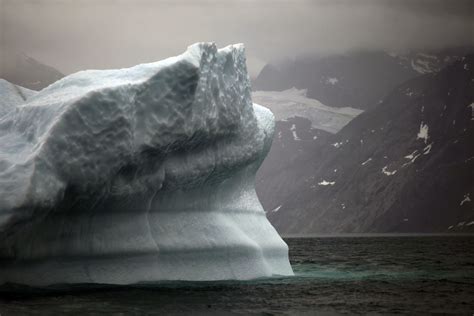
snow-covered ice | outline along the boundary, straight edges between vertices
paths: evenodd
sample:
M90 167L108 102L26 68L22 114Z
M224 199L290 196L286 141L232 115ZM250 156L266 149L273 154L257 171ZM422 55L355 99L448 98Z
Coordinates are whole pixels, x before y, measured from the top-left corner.
M282 121L292 117L297 116L309 119L313 128L320 129L332 133L336 133L363 111L350 107L338 108L327 106L316 100L306 97L307 90L299 90L294 88L283 91L256 91L251 94L254 102L268 107L273 113L277 121Z
M36 94L1 83L0 89L8 91L8 105L1 105L0 133L0 284L10 282L41 286L60 283L102 283L127 284L145 281L247 279L276 275L292 275L287 246L267 220L254 188L255 173L269 150L274 130L274 119L271 111L252 103L243 45L232 45L219 50L211 43L199 43L189 47L185 53L162 61L118 70L87 70L65 77ZM19 103L17 94L21 91L25 93Z
M30 90L13 84L3 79L0 79L0 118L18 105L26 101L26 99L31 97L37 93L36 91Z

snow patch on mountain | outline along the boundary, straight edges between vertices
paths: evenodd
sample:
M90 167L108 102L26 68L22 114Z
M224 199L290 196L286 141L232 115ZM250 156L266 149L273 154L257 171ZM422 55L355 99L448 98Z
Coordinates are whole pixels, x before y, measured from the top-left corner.
M382 173L388 176L392 176L392 175L396 174L397 170L390 171L388 170L388 166L384 166L382 169Z
M332 186L337 182L333 181L328 181L324 180L320 182L319 181L318 185L323 186Z
M344 143L341 141L342 142L337 142L332 144L333 147L338 148L342 147Z
M293 137L293 138L295 141L299 141L301 140L297 134L296 129L296 125L294 124L293 123L290 129L292 133Z
M467 194L465 194L463 199L460 203L460 207L461 206L465 203L471 202L470 195L468 192Z
M411 60L411 67L416 71L421 74L424 74L436 72L440 70L441 64L439 60L438 61L438 57L430 54L422 53L417 53Z
M415 161L421 154L415 154L419 151L417 150L416 150L411 153L411 154L404 156L405 159L409 159L409 161L403 164L402 167L402 168L414 163Z
M474 102L469 105L467 106L471 108L471 120L474 120Z
M326 83L333 85L337 84L339 81L337 78L330 78L332 77L326 79Z
M434 143L430 143L430 144L426 146L423 150L423 154L425 155L429 154L432 148L433 144Z
M363 166L364 166L370 162L371 160L372 162L372 158L368 158L368 159L360 164Z
M428 133L429 129L428 125L421 122L419 131L417 135L417 139L423 139L426 145L429 136Z
M275 213L279 211L282 206L283 205L279 205L279 206L275 208L272 210L270 211L273 213Z

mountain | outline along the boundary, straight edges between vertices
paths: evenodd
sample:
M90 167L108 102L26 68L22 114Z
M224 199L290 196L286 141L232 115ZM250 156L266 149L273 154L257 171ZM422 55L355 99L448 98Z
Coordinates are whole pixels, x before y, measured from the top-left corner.
M45 65L34 59L24 54L7 51L2 54L2 60L0 60L0 78L19 86L34 90L40 90L46 87L52 83L64 77L64 75L52 67Z
M470 55L439 71L425 74L401 84L372 108L357 116L336 134L312 130L309 120L296 131L301 141L295 141L288 135L279 136L278 129L293 122L278 122L273 146L257 177L257 190L271 222L285 234L368 232L437 232L474 230L474 114L474 55ZM313 141L310 135L320 135Z
M322 144L326 144L331 134L337 132L363 111L351 108L339 108L329 107L316 100L306 97L306 90L298 90L294 88L285 91L257 91L252 93L253 102L263 105L271 110L276 118L275 135L271 149L264 163L259 170L257 187L260 199L264 202L269 201L275 201L274 194L278 191L278 200L284 201L290 198L301 178L307 175L305 169L292 168L297 165L302 161L318 159L320 153L318 149ZM274 211L278 211L278 206L273 206Z
M458 48L433 52L397 53L380 51L376 52L353 52L341 55L334 55L323 57L301 58L286 61L276 64L267 64L253 82L253 90L274 91L286 90L294 87L307 90L307 96L318 100L326 105L334 107L350 107L362 109L367 109L374 106L397 86L408 80L423 74L436 72L473 50L472 48Z
M399 64L405 67L411 68L420 74L424 74L437 72L461 58L474 52L474 47L457 47L453 48L449 48L435 51L399 53L391 52L387 54L398 60Z

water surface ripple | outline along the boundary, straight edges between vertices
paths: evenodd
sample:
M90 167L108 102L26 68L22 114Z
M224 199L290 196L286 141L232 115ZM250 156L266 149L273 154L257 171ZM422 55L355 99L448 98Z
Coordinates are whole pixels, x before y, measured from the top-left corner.
M474 315L474 236L430 236L378 237L347 237L291 238L286 239L290 249L290 258L295 273L295 277L274 278L240 282L235 281L213 282L180 282L145 284L130 287L102 286L93 288L81 286L55 289L31 289L15 286L4 287L0 295L0 312L1 316L16 315L147 315L263 314L306 315L369 314L425 314L430 313Z

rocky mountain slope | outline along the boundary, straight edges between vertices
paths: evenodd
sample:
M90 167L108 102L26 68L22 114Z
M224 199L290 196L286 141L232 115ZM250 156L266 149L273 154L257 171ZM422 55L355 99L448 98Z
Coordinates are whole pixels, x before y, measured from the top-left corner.
M277 123L277 131L272 149L257 177L257 191L267 211L267 215L280 232L288 234L358 232L427 232L468 231L474 228L474 156L474 55L469 55L440 71L426 74L400 85L375 106L358 116L335 135L312 129L310 122L300 118ZM288 129L296 121L298 140L293 138Z
M367 52L354 52L343 55L334 55L323 57L300 58L292 60L287 60L278 64L269 64L264 67L259 75L254 81L253 90L278 91L285 90L295 87L299 89L307 89L307 96L318 100L326 105L336 107L350 107L362 109L368 109L389 93L397 86L408 80L423 74L436 72L463 56L468 52L472 52L473 48L457 48L447 50L431 52L397 53L390 53L381 51Z

